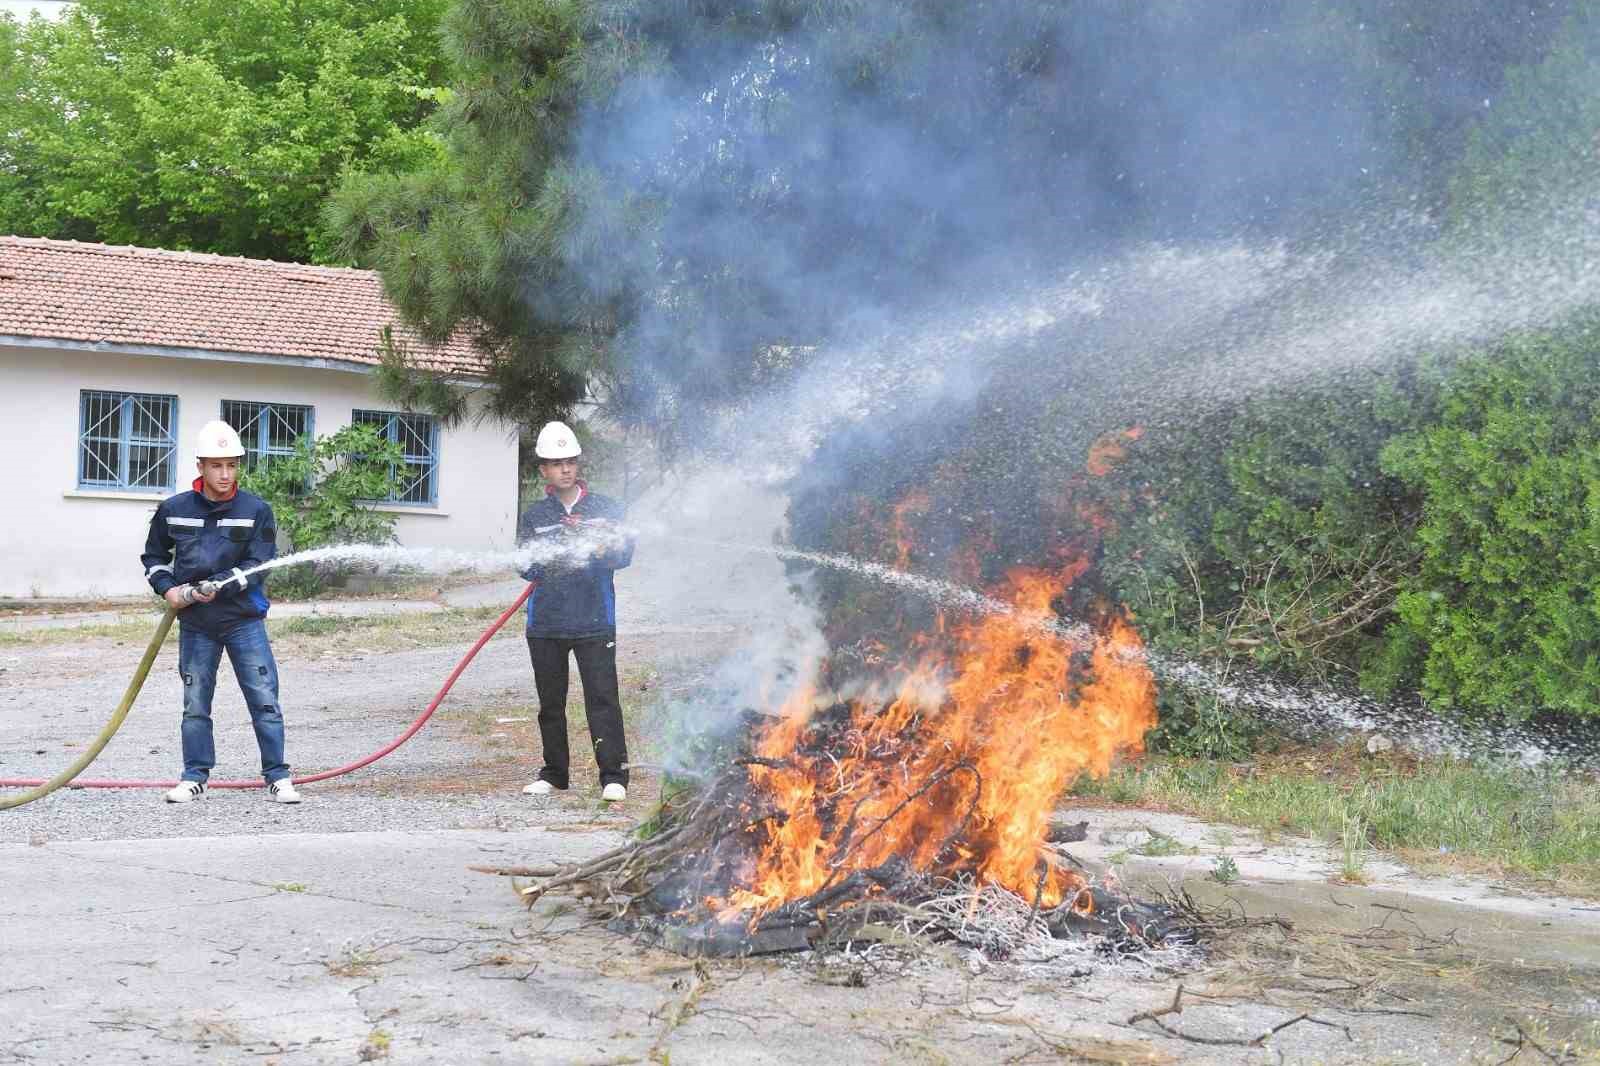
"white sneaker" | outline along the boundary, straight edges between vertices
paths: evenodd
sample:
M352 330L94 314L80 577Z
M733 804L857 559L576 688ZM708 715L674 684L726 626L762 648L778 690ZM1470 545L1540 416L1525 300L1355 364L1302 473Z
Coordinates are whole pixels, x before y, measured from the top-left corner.
M555 791L554 785L549 781L542 779L538 779L523 788L522 794L533 796L548 796Z
M205 784L201 782L185 780L180 782L165 794L165 801L171 803L187 803L204 797L205 790Z
M292 781L288 778L283 778L269 784L267 788L269 798L278 803L293 804L301 802L302 798L293 786Z
M601 797L604 802L620 802L625 800L627 795L626 787L619 783L613 782L604 787Z

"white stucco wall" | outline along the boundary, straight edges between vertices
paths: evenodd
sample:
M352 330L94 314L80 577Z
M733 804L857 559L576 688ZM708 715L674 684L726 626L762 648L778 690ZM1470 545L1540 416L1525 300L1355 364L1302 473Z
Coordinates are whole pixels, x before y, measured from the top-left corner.
M194 475L193 440L203 423L219 417L222 399L311 405L316 434L328 434L349 423L353 408L395 410L377 396L371 374L273 363L245 363L0 345L0 597L84 597L136 595L148 591L138 559L155 505L165 494L116 494L77 489L80 389L176 395L178 399L177 492L187 489ZM514 544L517 483L516 436L510 427L488 420L476 425L470 420L460 428L440 431L437 508L394 507L397 538L407 546L502 550Z

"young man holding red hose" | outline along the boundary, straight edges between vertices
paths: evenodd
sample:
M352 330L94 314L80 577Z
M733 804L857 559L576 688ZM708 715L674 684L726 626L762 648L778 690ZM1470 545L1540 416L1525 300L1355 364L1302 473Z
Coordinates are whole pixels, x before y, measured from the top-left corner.
M570 760L566 716L569 653L576 660L584 692L585 710L605 801L618 802L626 798L628 760L616 667L616 626L614 572L631 564L633 540L612 537L576 562L536 562L521 574L525 579L538 582L527 604L527 638L539 701L538 720L545 761L535 780L523 790L526 795L544 796L569 787ZM581 449L570 427L553 421L541 429L534 447L546 485L546 494L522 515L518 528L518 544L581 532L585 525L601 527L624 517L620 503L590 491L577 474Z
M181 732L184 768L181 780L165 797L169 803L186 803L203 797L215 759L211 714L214 689L221 656L226 650L247 705L261 756L262 773L270 800L291 804L300 802L284 758L284 725L278 701L278 676L264 621L268 606L262 573L247 577L244 572L275 557L276 522L269 504L237 487L238 461L246 453L238 435L226 422L212 421L201 430L196 449L198 472L192 490L166 499L154 512L142 560L151 589L177 612L180 630L179 670L184 682L184 709Z

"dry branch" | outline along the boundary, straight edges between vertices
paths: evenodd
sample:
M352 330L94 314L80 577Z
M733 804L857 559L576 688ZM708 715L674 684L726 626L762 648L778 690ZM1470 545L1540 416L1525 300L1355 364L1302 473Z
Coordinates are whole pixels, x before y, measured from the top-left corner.
M1268 1039L1280 1032L1300 1023L1320 1025L1343 1032L1347 1040L1353 1042L1354 1037L1347 1026L1317 1018L1309 1014L1303 1013L1278 1024L1253 1039L1247 1040L1237 1038L1209 1037L1188 1033L1170 1026L1161 1020L1165 1016L1183 1013L1182 999L1184 987L1181 983L1176 988L1172 1003L1166 1007L1151 1011L1141 1012L1130 1017L1126 1024L1134 1028L1140 1021L1149 1021L1170 1036L1189 1042L1210 1046L1262 1047Z

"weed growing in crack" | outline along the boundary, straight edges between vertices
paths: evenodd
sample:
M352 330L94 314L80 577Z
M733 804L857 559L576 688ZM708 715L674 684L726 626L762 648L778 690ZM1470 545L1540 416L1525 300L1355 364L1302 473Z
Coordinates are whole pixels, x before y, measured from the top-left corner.
M1151 835L1149 840L1137 849L1137 853L1149 857L1164 857L1185 854L1193 851L1175 838L1151 829Z
M374 1029L367 1037L358 1052L359 1061L368 1062L388 1057L391 1047L391 1036L384 1029Z
M338 977L362 977L371 976L377 967L388 961L372 950L361 946L348 939L342 944L338 956L324 961L324 966L330 975Z
M1365 884L1367 880L1366 872L1367 832L1366 822L1360 814L1346 811L1340 836L1341 850L1341 861L1338 880L1351 884Z

